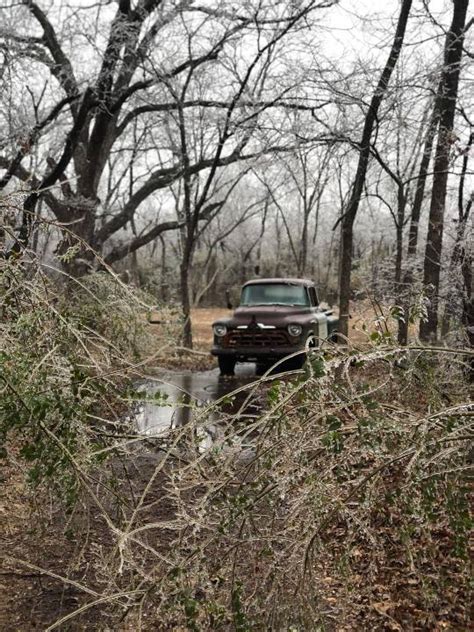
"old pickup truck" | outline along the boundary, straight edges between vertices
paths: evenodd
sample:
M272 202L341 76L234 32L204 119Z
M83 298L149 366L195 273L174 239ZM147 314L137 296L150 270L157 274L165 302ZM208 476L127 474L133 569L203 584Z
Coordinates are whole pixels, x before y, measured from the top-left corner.
M285 362L287 368L301 368L306 358L305 349L309 347L317 347L325 340L334 338L339 322L333 312L320 306L315 284L311 280L292 278L270 278L249 280L242 288L240 304L235 310L231 318L218 320L213 323L214 342L211 353L218 358L219 367L222 374L233 375L236 362L245 361L254 361L261 366L269 366L278 360L299 353Z

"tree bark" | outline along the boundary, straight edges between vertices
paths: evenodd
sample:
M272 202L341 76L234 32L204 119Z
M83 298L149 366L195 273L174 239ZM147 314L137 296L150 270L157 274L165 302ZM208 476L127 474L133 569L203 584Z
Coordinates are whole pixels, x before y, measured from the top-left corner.
M407 258L407 266L403 281L403 285L405 289L405 295L402 306L404 311L404 319L399 322L398 335L398 341L400 345L406 345L408 341L409 314L413 298L413 294L414 268L417 250L419 230L419 223L424 196L429 165L431 158L433 144L439 121L438 98L442 84L438 84L438 90L426 135L423 151L416 183L416 189L411 214L408 239Z
M346 211L341 220L341 237L339 283L339 316L340 320L339 331L346 338L348 334L349 305L351 290L351 273L353 253L353 227L360 201L365 181L371 147L370 142L378 111L401 51L411 6L413 0L403 0L401 8L395 35L387 61L371 100L365 119L362 136L359 146L359 160L350 198Z
M451 321L455 315L460 300L463 304L463 313L471 298L471 277L469 271L472 265L472 248L466 248L464 242L473 201L473 193L464 207L464 188L470 152L474 142L474 132L471 131L467 146L464 150L464 155L458 190L458 216L455 242L452 253L449 268L450 289L447 295L445 309L442 322L441 334L442 338L448 334ZM472 342L472 333L468 327L467 332ZM467 311L467 318L469 321L469 313L472 307Z
M452 24L446 36L446 40L439 103L440 118L434 165L434 171L427 240L425 252L423 283L425 290L430 301L427 313L427 319L420 323L420 339L425 342L433 341L437 338L440 271L445 208L450 152L453 141L453 129L463 48L464 28L469 0L454 0L454 6Z
M404 286L402 282L403 245L403 230L405 223L406 195L403 183L400 182L398 188L398 203L396 227L396 246L395 269L395 278L394 278L396 305L402 305L404 296ZM407 314L405 314L405 318L398 321L398 342L403 345L404 329L404 324L407 323Z
M416 256L418 240L419 227L419 223L424 196L429 165L431 158L433 144L439 121L439 114L437 101L438 97L436 97L426 136L424 148L417 179L415 194L411 214L407 254L409 258Z
M65 272L74 278L78 278L90 272L94 268L95 251L94 247L95 225L95 203L91 202L90 208L83 206L82 208L70 207L67 224L62 231L62 237L56 249L56 253L61 257L61 265Z
M180 288L182 311L184 320L183 327L182 342L183 346L189 349L193 348L192 330L191 311L191 303L189 283L189 264L187 257L183 257L180 267Z

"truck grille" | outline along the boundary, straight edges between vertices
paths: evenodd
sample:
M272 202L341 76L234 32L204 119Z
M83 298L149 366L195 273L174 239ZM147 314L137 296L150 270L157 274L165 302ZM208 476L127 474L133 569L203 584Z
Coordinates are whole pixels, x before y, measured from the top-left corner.
M288 337L285 331L274 329L276 330L261 330L247 329L245 330L233 330L228 333L225 340L225 346L232 348L247 347L262 347L289 346L290 344Z

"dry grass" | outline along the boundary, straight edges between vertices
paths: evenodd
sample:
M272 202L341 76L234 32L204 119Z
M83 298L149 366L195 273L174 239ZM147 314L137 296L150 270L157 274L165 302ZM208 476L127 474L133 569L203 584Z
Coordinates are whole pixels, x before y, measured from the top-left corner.
M192 316L193 336L196 349L207 351L209 350L212 344L212 323L216 320L222 318L228 318L232 315L232 311L222 308L197 308L192 310Z

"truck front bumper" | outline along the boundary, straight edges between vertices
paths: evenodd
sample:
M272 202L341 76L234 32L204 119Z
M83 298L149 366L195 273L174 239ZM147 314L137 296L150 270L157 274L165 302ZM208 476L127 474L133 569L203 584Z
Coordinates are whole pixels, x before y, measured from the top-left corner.
M278 359L291 355L298 352L303 352L305 347L300 345L294 346L273 348L269 347L262 348L256 347L227 348L214 345L211 350L211 355L233 358L242 361L252 361Z

